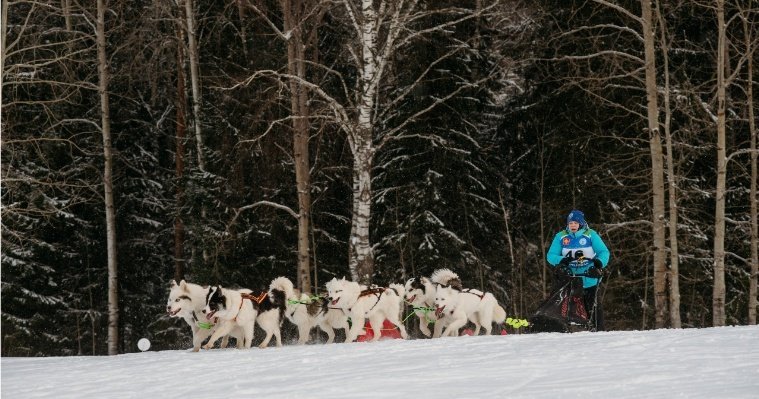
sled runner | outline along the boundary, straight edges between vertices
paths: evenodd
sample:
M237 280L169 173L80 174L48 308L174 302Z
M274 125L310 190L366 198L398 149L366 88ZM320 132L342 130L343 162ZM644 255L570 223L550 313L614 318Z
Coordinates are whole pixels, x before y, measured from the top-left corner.
M594 322L591 318L597 302L598 289L595 296L592 309L586 309L583 297L583 280L584 274L578 274L572 275L559 273L558 289L554 290L549 297L542 302L534 313L529 319L529 332L562 332L595 331ZM599 278L599 286L601 281Z

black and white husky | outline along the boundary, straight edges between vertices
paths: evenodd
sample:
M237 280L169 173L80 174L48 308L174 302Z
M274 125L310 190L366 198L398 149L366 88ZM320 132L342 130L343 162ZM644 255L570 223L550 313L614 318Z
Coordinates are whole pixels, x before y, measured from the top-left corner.
M316 325L328 335L327 344L334 342L335 335L334 330L338 328L347 330L349 326L347 321L347 317L341 310L329 308L327 298L320 296L313 296L295 289L292 281L285 277L278 277L271 282L270 290L279 290L284 291L287 303L285 315L288 320L297 326L299 334L298 344L304 344L309 340L310 332Z
M285 307L285 297L283 291L273 290L270 294L266 292L258 295L252 295L252 291L245 289L237 290L227 289L220 286L215 286L208 289L206 297L206 304L203 312L208 320L216 318L220 321L220 326L213 334L209 342L204 348L209 349L223 334L237 326L243 330L244 348L251 348L256 321L266 334L259 348L266 348L274 335L278 348L282 346L280 329Z
M198 352L204 340L210 336L217 329L218 325L214 320L206 321L202 312L204 308L207 289L199 285L191 283L181 280L178 285L173 279L171 282L169 296L167 302L167 314L171 317L182 317L192 329L193 339L193 351ZM238 348L242 346L243 331L238 328L234 328L229 331L231 336L237 339ZM228 343L228 336L224 335L221 346L224 349Z
M439 269L434 272L430 278L424 277L414 277L408 280L405 285L405 299L412 307L414 312L419 319L420 330L426 336L436 338L440 336L445 325L445 320L438 321L436 316L434 316L434 304L436 289L438 285L457 285L460 280L457 274L448 269ZM430 332L428 325L430 323L435 323L434 329L434 333Z
M346 338L346 342L353 342L364 329L365 320L368 318L373 331L381 331L385 318L398 328L402 337L407 340L407 333L404 326L400 321L401 303L404 293L404 287L399 284L390 284L389 288L378 287L366 288L355 282L348 281L344 278L340 280L334 278L326 284L330 308L341 309L351 320L351 326ZM374 334L372 341L378 340L382 334Z

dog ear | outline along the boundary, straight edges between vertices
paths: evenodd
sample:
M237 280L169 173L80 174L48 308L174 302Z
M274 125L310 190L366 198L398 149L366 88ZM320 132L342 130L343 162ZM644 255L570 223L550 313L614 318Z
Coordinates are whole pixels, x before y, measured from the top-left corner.
M183 278L179 284L179 285L183 290L187 290L188 287L186 282Z
M432 283L430 279L426 277L421 277L420 280L422 283L426 285L426 284L430 284Z
M172 279L171 281L170 288L173 288L177 286L177 284L176 280Z
M448 286L458 291L462 291L463 290L463 286L459 278L454 278L450 280L449 279Z

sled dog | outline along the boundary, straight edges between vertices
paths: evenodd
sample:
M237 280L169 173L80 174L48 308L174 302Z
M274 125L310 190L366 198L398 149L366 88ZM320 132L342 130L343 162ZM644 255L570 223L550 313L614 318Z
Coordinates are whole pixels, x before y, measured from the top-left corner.
M202 312L205 305L205 300L207 289L198 285L181 280L179 284L172 280L166 309L169 316L173 318L180 317L184 319L191 328L193 337L193 351L198 352L204 340L212 335L219 325L212 320L206 323ZM230 335L237 339L237 347L241 348L243 344L243 332L238 327L230 330ZM225 348L228 343L228 335L224 335L221 346L221 348Z
M431 313L435 310L434 305L435 294L437 286L442 285L449 285L460 286L460 281L457 274L448 269L439 269L434 272L430 278L424 277L415 277L408 280L405 285L405 299L413 308L415 313L419 319L420 330L427 337L431 336L435 338L439 337L445 325L445 319L439 321ZM429 323L435 323L434 329L434 333L431 333L428 326Z
M499 324L504 323L506 314L504 309L498 304L496 299L491 293L487 293L474 289L462 289L449 285L441 285L436 288L435 299L435 313L439 320L445 320L447 325L441 336L452 336L457 334L459 329L465 325L468 320L475 324L474 335L478 335L482 326L485 330L487 335L491 334L493 321Z
M285 317L298 328L299 335L298 344L305 344L309 339L310 332L316 325L328 335L327 343L333 343L335 336L334 329L338 328L348 330L347 316L340 309L331 309L327 306L329 301L324 296L312 296L295 289L292 281L285 277L278 277L271 282L270 290L279 290L285 293L286 303Z
M346 342L353 342L363 330L364 325L367 318L374 331L381 331L385 318L399 329L402 338L407 339L407 333L404 326L400 321L401 303L404 293L404 287L399 284L391 284L389 288L379 287L371 287L364 289L358 283L349 281L344 278L340 280L334 278L326 284L328 293L329 307L340 309L349 317L352 323L346 338ZM371 341L377 341L382 334L375 334Z
M252 295L252 291L245 289L236 290L223 288L222 286L213 286L208 289L206 297L206 304L203 312L208 320L218 318L222 325L213 334L209 342L204 348L209 349L213 344L225 331L238 326L244 331L244 347L249 349L252 345L256 321L266 335L259 348L266 348L274 335L278 347L282 347L280 328L285 307L284 292L277 290L273 290L271 295L267 292L257 295Z

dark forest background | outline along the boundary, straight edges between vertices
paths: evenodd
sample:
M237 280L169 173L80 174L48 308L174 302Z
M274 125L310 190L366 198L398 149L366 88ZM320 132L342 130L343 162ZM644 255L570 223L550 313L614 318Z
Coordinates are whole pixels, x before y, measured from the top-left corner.
M527 317L551 286L544 257L546 248L572 208L580 208L613 252L602 298L609 330L654 328L651 160L639 26L610 3L640 16L639 1L435 1L419 1L418 10L441 12L406 29L423 31L469 11L486 10L474 17L416 36L391 58L380 92L381 99L409 90L401 104L378 103L375 139L403 124L404 139L389 141L376 153L371 171L373 192L370 235L375 257L374 283L388 284L446 267L458 272L467 286L492 291L511 317ZM277 206L244 207L264 201L297 210L290 97L285 78L255 76L257 71L287 71L287 44L273 29L282 30L282 2L262 0L194 1L201 93L199 114L192 111L183 1L110 0L106 15L111 129L113 137L119 302L119 351L135 352L137 339L148 336L156 349L189 347L189 327L164 315L169 286L179 263L188 282L263 289L277 276L296 278L298 220ZM103 184L103 155L93 1L3 1L2 108L2 356L106 355L108 279ZM717 21L713 2L656 0L656 34L666 30L666 48L657 40L657 80L670 88L673 172L678 182L679 293L683 327L711 327L715 223ZM725 2L728 41L727 140L725 271L727 324L749 324L751 253L752 168L749 87L757 88L756 66L749 75L748 60L756 60L758 3L738 0ZM347 276L352 205L352 156L344 131L331 119L328 105L314 97L309 103L312 290L319 291L330 278ZM344 43L354 39L343 2L304 1L319 18L307 42L307 80L329 93L351 94L357 76ZM422 113L426 100L443 98L466 82L478 82ZM177 221L181 221L184 238L176 257ZM194 124L202 126L203 145L196 143ZM199 168L197 148L202 148L205 166ZM181 108L188 121L177 120Z

